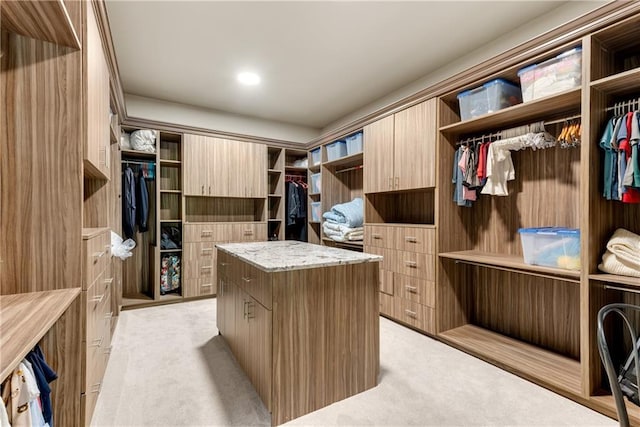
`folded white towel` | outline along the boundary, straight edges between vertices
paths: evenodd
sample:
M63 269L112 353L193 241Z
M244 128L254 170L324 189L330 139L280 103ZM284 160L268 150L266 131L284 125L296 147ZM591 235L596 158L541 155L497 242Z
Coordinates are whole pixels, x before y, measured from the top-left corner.
M640 277L640 236L633 233L627 230L621 228L616 230L607 244L607 251L603 254L602 263L597 267L602 271L613 274L637 277Z

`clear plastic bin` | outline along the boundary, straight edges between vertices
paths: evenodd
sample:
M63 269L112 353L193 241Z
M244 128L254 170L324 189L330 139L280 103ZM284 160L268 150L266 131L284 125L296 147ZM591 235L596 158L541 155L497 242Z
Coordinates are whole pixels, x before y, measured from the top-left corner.
M581 58L582 60L581 48L575 48L547 61L529 66L518 71L518 75L521 83L523 101L526 102L572 89L581 85Z
M326 146L327 150L327 161L332 161L338 159L347 155L346 141L341 140L329 144Z
M316 149L311 150L311 165L314 166L319 165L321 162L321 147L317 147Z
M570 270L580 270L580 231L577 229L571 229L559 227L544 227L540 228L525 228L519 229L523 250L524 262L528 264L545 266L565 269Z
M310 174L311 187L311 191L310 189L311 194L316 194L321 192L321 173Z
M500 110L522 102L522 96L520 88L514 84L502 79L495 79L475 89L465 91L457 95L460 106L460 114L461 120L468 120L482 115Z
M349 156L362 152L363 132L359 132L350 136L345 139L346 143L346 149Z
M315 222L319 222L321 220L322 212L321 206L321 202L312 202L310 203L311 207L311 220Z

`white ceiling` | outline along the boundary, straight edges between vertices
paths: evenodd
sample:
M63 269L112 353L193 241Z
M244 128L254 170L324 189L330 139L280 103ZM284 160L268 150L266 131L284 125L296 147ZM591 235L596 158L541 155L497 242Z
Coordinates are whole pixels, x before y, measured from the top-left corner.
M387 2L294 1L282 2L208 1L107 1L108 14L123 86L126 93L305 126L319 128L413 81L564 3L559 1L491 1ZM258 72L263 81L258 87L243 87L236 83L236 73L246 69Z

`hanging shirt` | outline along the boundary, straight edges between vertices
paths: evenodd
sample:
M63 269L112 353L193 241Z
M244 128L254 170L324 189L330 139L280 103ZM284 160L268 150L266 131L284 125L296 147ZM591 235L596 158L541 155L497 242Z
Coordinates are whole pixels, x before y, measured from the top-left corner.
M136 199L137 203L136 210L137 215L136 222L139 228L139 232L144 232L148 231L149 198L145 179L142 173L141 173L138 179L136 189Z
M463 181L462 194L463 200L476 201L476 191L470 188L470 186L467 180L469 168L472 161L470 158L471 151L469 147L464 147L458 163L458 167L462 173L463 177Z
M611 140L614 134L614 130L616 122L616 118L613 118L608 121L603 134L599 142L600 148L604 150L604 162L603 185L603 197L608 200L612 200L612 173L614 169L615 157L615 153L611 146Z
M455 151L454 155L453 168L452 182L454 185L453 201L459 206L472 207L472 202L468 200L465 200L463 196L464 178L463 174L459 167L459 163L465 147L461 147Z
M631 169L633 169L631 158L632 152L628 137L632 134L632 123L635 119L635 113L631 112L623 117L624 124L620 127L626 130L623 132L619 132L619 136L623 136L618 140L619 154L619 178L620 198L624 203L640 203L640 189L636 189L630 186L626 187L623 182L627 166ZM627 158L629 161L627 164Z
M52 426L53 426L53 413L52 408L50 383L58 378L57 373L46 363L44 355L39 345L36 345L32 351L28 353L25 359L32 364L34 374L40 394L42 408L42 412L45 422Z
M501 148L499 142L501 141L497 141L489 146L487 156L486 172L487 180L480 194L504 196L508 195L507 181L515 179L515 171L509 149Z
M636 188L640 188L640 153L638 152L640 149L640 112L636 111L634 114L634 118L632 122L632 129L630 141L631 147L631 163L633 171L633 176L632 187Z
M125 238L129 238L133 237L135 233L136 213L136 199L135 180L133 172L131 168L128 165L123 172L122 185L122 206L123 212L122 225Z

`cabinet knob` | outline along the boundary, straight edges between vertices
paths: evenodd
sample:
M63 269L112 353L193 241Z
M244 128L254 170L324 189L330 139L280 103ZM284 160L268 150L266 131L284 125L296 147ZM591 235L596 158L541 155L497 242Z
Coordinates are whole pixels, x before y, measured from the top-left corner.
M405 287L408 292L415 293L417 292L417 287L413 287L413 286L406 285Z
M382 236L379 234L372 234L372 238L375 239L382 239Z
M405 260L405 264L407 267L416 268L417 268L417 262L413 261L409 261Z
M409 236L405 236L405 241L411 243L417 243L417 238L415 237Z

